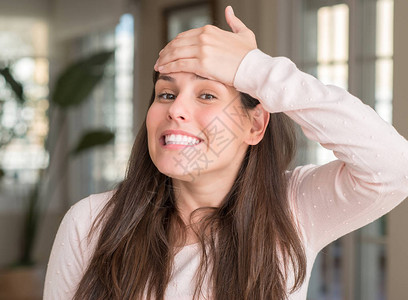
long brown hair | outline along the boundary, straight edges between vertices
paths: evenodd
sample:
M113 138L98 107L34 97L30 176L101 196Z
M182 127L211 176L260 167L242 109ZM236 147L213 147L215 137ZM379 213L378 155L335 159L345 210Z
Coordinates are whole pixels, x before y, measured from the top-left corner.
M203 208L208 211L194 230L201 244L201 262L196 274L195 299L202 298L208 292L212 299L246 299L286 299L290 293L300 288L304 280L306 271L306 258L300 235L287 199L287 180L285 173L294 155L295 149L295 135L292 121L282 113L272 114L263 140L255 146L249 146L233 186L219 207ZM74 296L74 300L97 299L164 299L166 287L171 280L175 250L174 232L185 238L186 226L178 215L171 178L159 172L151 160L148 152L146 123L144 122L136 138L131 155L126 176L95 221L89 236L98 232L99 239L90 262ZM259 102L247 94L241 93L241 102L246 109L254 108ZM293 287L287 288L288 277L293 271ZM204 280L208 280L210 291L204 291ZM150 104L155 100L154 89ZM157 72L154 77L154 84L157 79Z

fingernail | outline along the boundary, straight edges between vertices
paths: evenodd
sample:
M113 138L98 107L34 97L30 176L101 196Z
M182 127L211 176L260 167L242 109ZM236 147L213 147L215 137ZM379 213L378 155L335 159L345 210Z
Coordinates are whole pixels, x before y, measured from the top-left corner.
M230 12L233 16L234 15L234 11L232 7L233 6L229 6L230 10Z

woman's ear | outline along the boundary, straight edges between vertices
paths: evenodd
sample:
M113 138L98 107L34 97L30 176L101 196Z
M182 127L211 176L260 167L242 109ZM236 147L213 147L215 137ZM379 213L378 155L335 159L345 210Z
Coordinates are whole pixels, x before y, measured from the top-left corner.
M269 112L264 109L261 104L259 104L254 108L250 110L249 109L250 120L252 125L247 139L246 140L247 144L251 145L255 145L259 143L262 139L264 135L267 126L269 122L270 116Z

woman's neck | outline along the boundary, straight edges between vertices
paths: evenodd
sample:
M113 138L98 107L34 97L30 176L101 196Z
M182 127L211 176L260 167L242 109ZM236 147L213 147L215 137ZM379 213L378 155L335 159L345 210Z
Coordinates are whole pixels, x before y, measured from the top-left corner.
M201 180L197 179L192 182L189 182L173 179L173 185L177 208L183 221L188 225L190 224L190 219L191 213L197 209L207 207L219 207L221 203L230 190L234 182L235 176L230 178L220 178L209 180Z

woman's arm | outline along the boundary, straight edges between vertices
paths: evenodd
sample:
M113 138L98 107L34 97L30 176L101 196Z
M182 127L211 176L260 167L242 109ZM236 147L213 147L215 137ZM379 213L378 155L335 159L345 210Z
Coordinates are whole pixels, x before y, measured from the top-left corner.
M334 152L338 160L323 166L308 166L295 169L292 173L289 190L290 198L294 203L298 218L305 231L309 244L318 250L337 238L374 220L386 213L400 203L408 194L408 142L396 132L394 128L379 117L376 112L346 91L334 86L326 86L313 77L298 70L292 62L285 58L273 58L256 49L246 55L239 68L235 77L234 86L239 90L250 94L260 100L265 108L270 112L284 112L300 125L306 136Z

